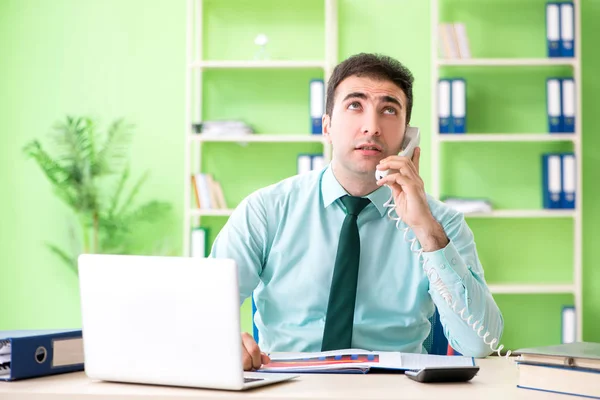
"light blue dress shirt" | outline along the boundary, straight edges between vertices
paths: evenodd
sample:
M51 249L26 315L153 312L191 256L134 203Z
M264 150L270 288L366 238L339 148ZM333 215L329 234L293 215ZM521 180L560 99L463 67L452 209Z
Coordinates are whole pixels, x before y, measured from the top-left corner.
M321 171L314 171L292 177L252 193L240 203L216 238L210 257L234 259L239 267L240 303L253 294L258 310L255 316L255 323L260 333L259 347L264 351L320 351L339 236L345 213L340 197L347 194L328 166ZM440 278L458 311L466 307L462 317L474 316L469 322L481 321L486 330L480 332L481 337L488 331L487 342L500 337L503 329L502 316L485 282L483 270L478 258L472 233L461 214L428 196L430 209L445 231L450 241L444 249L424 254L430 274L424 272L417 254L411 251L403 233L388 216L384 203L390 198L390 189L382 186L367 196L372 202L357 216L361 244L352 347L369 350L425 353L424 342L430 331L429 319L437 306L445 333L452 347L463 354L477 357L489 355L492 351L474 329L451 308L433 282Z

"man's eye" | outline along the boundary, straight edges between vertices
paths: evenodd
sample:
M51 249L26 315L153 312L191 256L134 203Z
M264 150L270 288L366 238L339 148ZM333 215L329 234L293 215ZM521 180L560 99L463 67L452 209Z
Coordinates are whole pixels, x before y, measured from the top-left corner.
M353 102L348 105L348 109L358 109L360 107L360 103L358 102Z
M396 109L392 107L386 107L383 111L385 112L383 113L392 114L396 114Z

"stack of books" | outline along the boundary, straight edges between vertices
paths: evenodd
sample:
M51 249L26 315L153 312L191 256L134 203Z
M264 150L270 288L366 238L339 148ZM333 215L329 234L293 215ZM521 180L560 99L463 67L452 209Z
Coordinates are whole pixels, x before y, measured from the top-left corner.
M193 192L197 209L228 209L221 185L211 174L203 173L193 174L191 178Z
M438 25L439 43L439 54L441 58L448 59L467 59L471 58L471 53L467 34L465 24L460 22L454 23L442 23Z
M596 398L600 399L600 343L582 342L516 350L516 353L520 355L517 362L519 372L518 383L519 388Z

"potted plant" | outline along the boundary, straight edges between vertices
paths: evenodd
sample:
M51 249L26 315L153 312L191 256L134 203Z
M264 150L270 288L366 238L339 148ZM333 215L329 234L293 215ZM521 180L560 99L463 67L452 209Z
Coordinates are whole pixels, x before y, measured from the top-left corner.
M139 254L147 252L156 252L155 241L143 240L149 246L143 247L133 234L141 225L163 222L171 210L171 206L163 201L152 200L140 205L134 203L149 173L144 173L129 190L126 189L130 176L127 155L127 151L132 135L132 126L121 119L112 122L104 133L100 132L95 122L90 117L67 117L65 121L58 123L54 126L52 152L47 151L37 139L26 144L23 149L26 155L35 160L51 184L56 195L73 211L78 229L74 231L75 244L71 253L54 244L47 244L50 250L76 271L77 265L77 258L80 253Z

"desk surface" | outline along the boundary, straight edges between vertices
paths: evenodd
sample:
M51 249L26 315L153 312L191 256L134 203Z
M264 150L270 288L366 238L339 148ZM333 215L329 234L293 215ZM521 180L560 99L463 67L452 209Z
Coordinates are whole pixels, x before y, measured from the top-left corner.
M462 400L474 398L511 400L524 399L542 399L555 398L564 400L565 396L561 395L516 388L518 373L516 364L503 358L476 359L481 369L476 377L468 383L442 384L424 384L413 381L401 374L370 374L362 375L304 374L291 381L240 392L132 384L92 381L82 372L71 373L12 382L0 382L0 398L4 400L14 399L29 400L81 399L100 400L106 399L151 400L198 398L203 399L235 399L239 398L292 399L392 399L406 398L415 399L458 399Z

